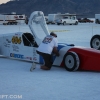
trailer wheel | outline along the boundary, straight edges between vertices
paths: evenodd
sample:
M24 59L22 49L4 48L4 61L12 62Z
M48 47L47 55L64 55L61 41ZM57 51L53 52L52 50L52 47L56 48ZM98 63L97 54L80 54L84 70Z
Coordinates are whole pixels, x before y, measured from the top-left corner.
M95 22L96 24L100 24L100 23L99 19L96 19Z
M3 25L8 25L5 23L3 23Z
M68 71L75 71L79 68L80 62L78 55L74 52L69 52L67 53L66 53L64 57L64 61L65 69Z
M94 49L100 50L100 35L95 35L91 38L90 43L91 48L96 48Z
M17 22L15 22L14 25L17 25Z
M60 23L57 23L57 25L60 25Z

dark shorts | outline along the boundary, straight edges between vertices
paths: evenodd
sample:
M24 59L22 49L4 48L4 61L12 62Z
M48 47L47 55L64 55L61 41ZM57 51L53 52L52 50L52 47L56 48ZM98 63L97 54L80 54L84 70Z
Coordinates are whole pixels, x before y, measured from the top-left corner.
M43 64L47 67L51 68L52 64L51 59L52 56L50 54L44 53L37 51L38 54L43 57L45 64Z

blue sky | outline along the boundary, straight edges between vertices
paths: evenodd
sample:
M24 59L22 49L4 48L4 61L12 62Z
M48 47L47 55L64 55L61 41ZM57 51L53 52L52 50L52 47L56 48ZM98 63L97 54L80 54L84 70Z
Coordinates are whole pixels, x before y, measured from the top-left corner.
M5 3L11 0L0 0L0 4Z

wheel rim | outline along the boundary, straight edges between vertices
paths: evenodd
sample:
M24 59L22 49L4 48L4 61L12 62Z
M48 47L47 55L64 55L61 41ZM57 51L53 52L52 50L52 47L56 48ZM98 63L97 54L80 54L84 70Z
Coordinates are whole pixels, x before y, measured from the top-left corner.
M65 62L66 66L70 69L73 68L75 61L74 63L74 58L70 55L69 55L65 58Z
M98 49L100 48L100 40L97 38L95 38L92 43L93 48Z

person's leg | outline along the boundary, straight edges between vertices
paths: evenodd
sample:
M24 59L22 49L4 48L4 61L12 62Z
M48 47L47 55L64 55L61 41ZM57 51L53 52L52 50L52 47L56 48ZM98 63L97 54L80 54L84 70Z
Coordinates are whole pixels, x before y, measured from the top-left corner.
M42 56L44 60L45 64L44 66L41 66L41 69L48 70L50 70L52 65L51 60L51 55L47 54L43 54Z
M45 64L42 66L41 65L41 69L47 70L51 70L50 69L52 65L51 59L51 55L49 54L44 53L37 51L37 53L43 57L44 61Z
M36 67L36 64L33 62L31 67L30 69L31 73Z
M50 68L51 68L52 65L51 60L51 55L47 54L45 54L43 58L44 58L45 63L45 67L46 66Z

